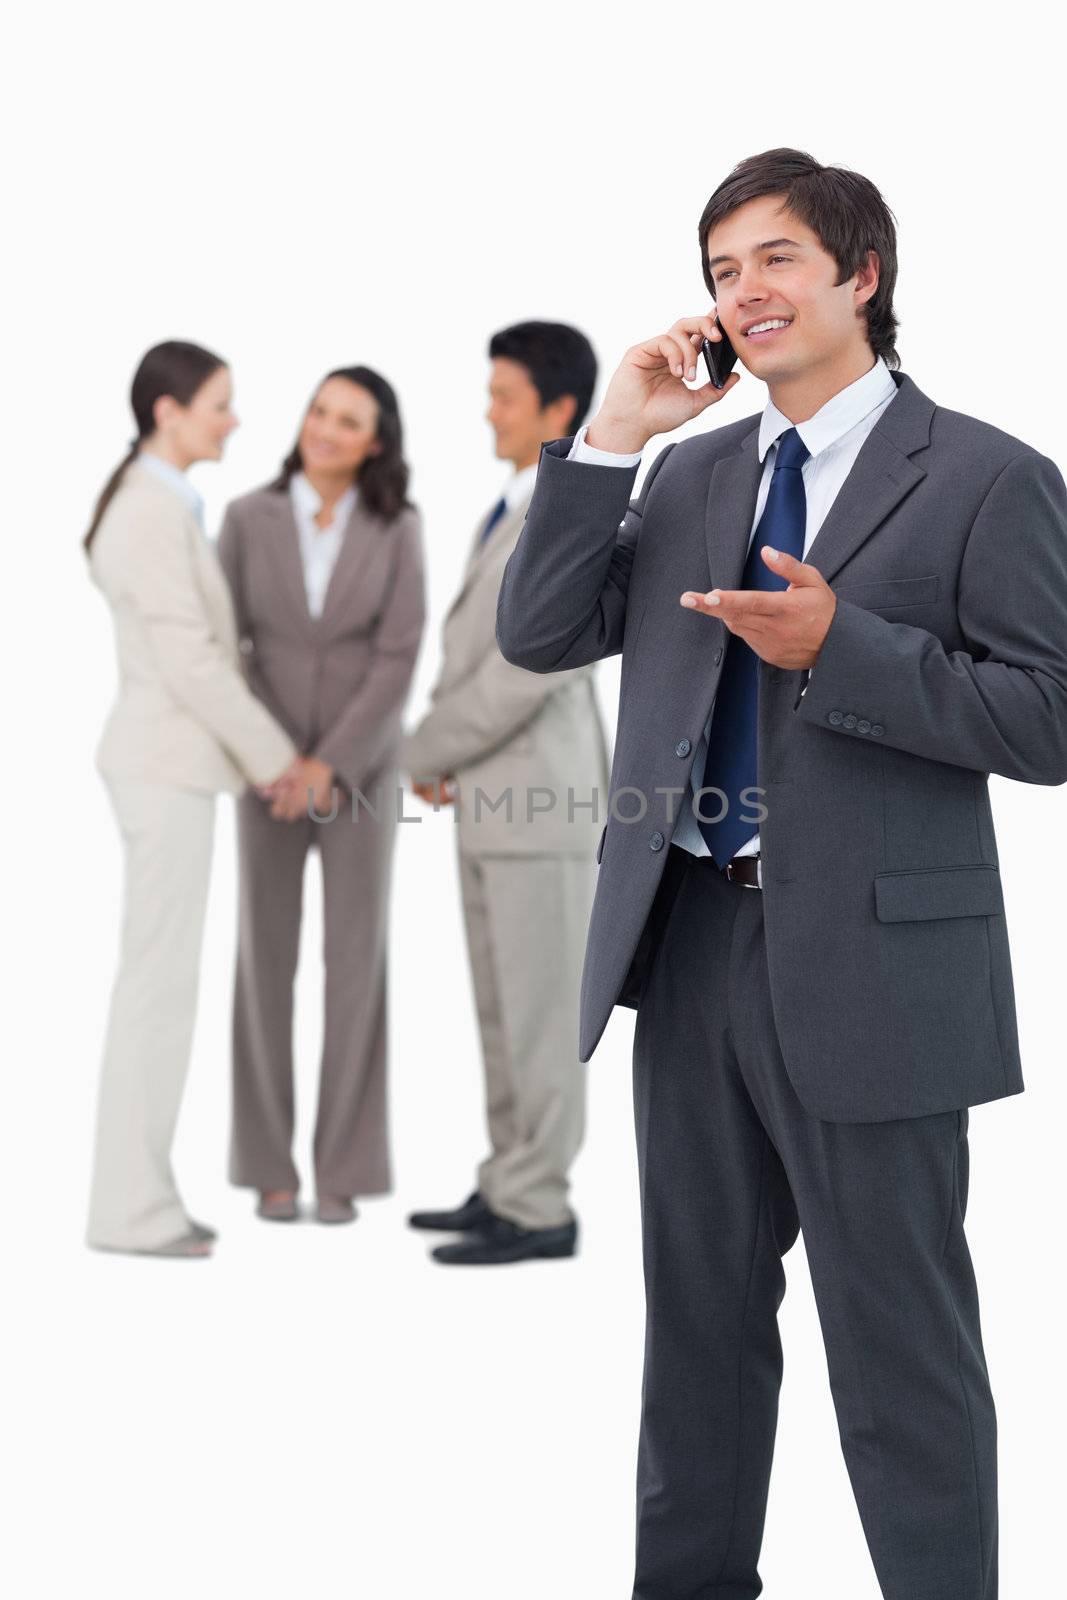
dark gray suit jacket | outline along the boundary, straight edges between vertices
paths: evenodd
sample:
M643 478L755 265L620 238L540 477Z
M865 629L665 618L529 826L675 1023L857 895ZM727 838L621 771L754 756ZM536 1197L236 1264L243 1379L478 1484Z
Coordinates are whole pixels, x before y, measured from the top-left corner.
M840 602L812 674L760 665L758 758L767 816L760 824L766 940L775 1018L788 1072L806 1109L827 1121L862 1121L917 1116L990 1100L1022 1089L1010 958L987 781L990 772L1041 785L1067 782L1067 491L1056 465L1023 443L973 418L938 407L904 374L893 374L899 392L872 430L806 557L832 585ZM636 821L608 820L583 976L580 1054L590 1058L615 1003L638 1005L649 958L671 908L681 852L666 849L730 636L722 623L678 606L681 592L740 584L761 472L757 415L669 447L658 457L637 502L627 505L636 472L568 461L569 439L545 446L527 524L505 572L498 607L498 640L506 658L533 671L557 671L623 652L619 717L611 787L641 790L649 809ZM639 797L618 800L620 815L640 810Z

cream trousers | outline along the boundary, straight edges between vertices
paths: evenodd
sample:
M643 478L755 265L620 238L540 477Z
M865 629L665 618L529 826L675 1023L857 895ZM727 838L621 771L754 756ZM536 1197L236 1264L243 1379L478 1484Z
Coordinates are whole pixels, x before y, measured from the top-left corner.
M119 1249L151 1249L186 1234L190 1225L171 1170L171 1151L191 1050L213 841L215 796L148 783L108 778L108 787L124 844L125 879L120 961L112 995L100 1082L88 1235L90 1245Z

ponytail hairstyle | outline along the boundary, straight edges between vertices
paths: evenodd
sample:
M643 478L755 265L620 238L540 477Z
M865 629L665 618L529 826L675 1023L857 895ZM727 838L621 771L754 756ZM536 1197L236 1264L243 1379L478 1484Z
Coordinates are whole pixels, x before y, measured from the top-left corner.
M108 480L97 501L89 528L83 539L83 548L88 556L101 521L129 466L135 459L141 447L156 431L154 408L159 399L169 395L181 406L188 405L205 382L226 363L218 356L198 345L183 341L167 341L150 348L143 357L133 377L130 394L130 402L137 430L127 454Z
M377 440L379 451L365 459L358 471L357 481L360 498L369 512L387 522L391 521L412 504L407 495L410 473L403 455L403 433L398 401L392 386L374 370L362 365L332 370L320 381L311 400L331 378L341 378L366 390L378 404ZM304 469L298 441L283 462L278 478L269 486L273 491L285 492L294 474Z

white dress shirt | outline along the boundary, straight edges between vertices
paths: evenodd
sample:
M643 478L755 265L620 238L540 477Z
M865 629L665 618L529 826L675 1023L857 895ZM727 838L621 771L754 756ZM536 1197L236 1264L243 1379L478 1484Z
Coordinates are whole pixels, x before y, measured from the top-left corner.
M806 502L805 558L867 437L898 391L884 360L879 356L868 372L833 396L808 420L795 424L798 434L810 453L802 468ZM768 401L759 424L758 454L763 466L749 542L765 509L780 436L795 425ZM710 854L693 812L694 787L692 781L682 802L672 842L696 855ZM640 455L606 452L585 443L586 427L577 434L568 459L630 468L640 461ZM708 715L691 770L698 787L702 785L712 715ZM741 855L759 854L758 831L736 852Z
M172 489L193 512L202 528L204 524L204 501L183 471L149 450L141 449L132 464L148 472Z
M296 472L290 480L289 490L299 538L299 545L309 612L314 617L321 617L329 583L343 543L346 525L356 502L357 492L354 486L347 490L335 504L332 521L323 529L315 520L324 503L303 472Z
M536 463L526 468L515 472L501 492L509 513L518 505L531 498L538 471L538 464Z

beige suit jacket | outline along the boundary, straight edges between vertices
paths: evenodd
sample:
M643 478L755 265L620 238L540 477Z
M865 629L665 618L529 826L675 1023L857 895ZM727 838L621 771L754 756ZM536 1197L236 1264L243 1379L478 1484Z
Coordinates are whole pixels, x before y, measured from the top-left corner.
M403 510L390 523L368 513L358 498L347 524L320 617L309 612L296 522L288 492L262 487L229 505L219 539L219 556L231 589L251 688L276 716L303 752L327 761L350 792L359 789L373 806L379 782L389 773L390 805L396 811L394 766L402 734L402 714L418 652L425 619L421 519L414 507Z
M292 741L246 686L242 672L235 621L226 581L194 512L169 487L132 463L102 518L91 548L89 568L113 612L119 671L118 694L97 752L97 764L104 776L171 785L200 792L241 792L248 782L265 783L279 776L296 752Z
M545 676L507 663L495 642L496 604L504 568L521 532L529 499L509 510L482 545L480 523L459 592L445 620L442 637L443 660L428 712L405 742L400 763L415 778L433 779L446 774L457 778L459 847L470 854L592 856L607 805L607 751L590 668L582 668ZM589 808L595 791L597 810Z

